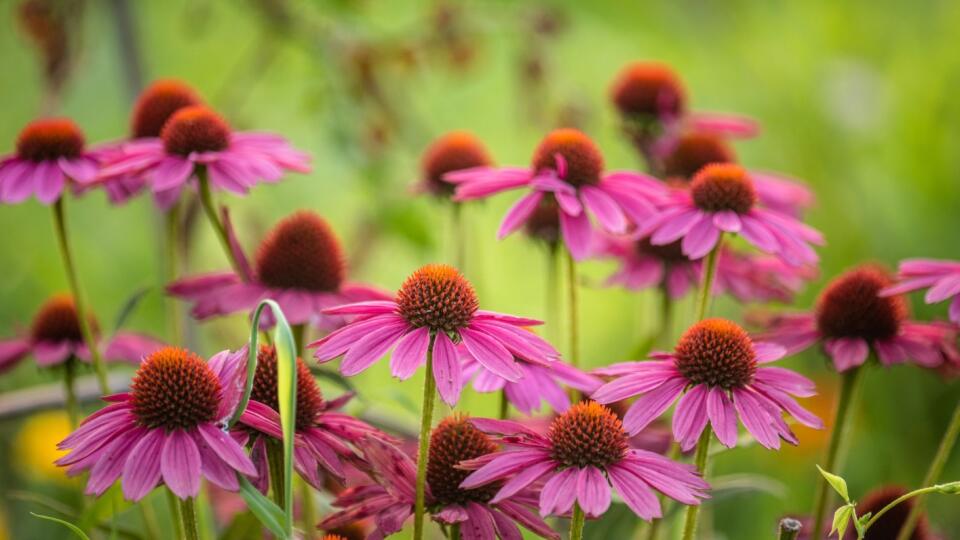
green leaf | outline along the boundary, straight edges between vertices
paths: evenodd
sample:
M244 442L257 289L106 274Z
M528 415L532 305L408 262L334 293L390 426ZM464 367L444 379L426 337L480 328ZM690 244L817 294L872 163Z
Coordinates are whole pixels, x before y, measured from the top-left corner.
M46 515L31 512L29 513L35 517L53 522L58 523L69 529L78 537L84 540L90 540L89 536L78 527L72 523L58 518Z
M865 537L866 529L866 525L869 521L872 516L872 512L868 512L864 515L859 517L854 521L854 525L858 534L858 538L861 539Z
M834 515L832 524L831 533L837 532L839 540L843 538L849 525L851 516L855 516L855 510L853 504L847 504L837 509Z
M263 495L251 484L247 478L240 474L237 475L240 482L240 493L249 509L261 524L277 537L285 540L291 538L284 524L285 518L284 511L280 508L271 500Z
M845 502L850 503L846 481L842 477L835 475L823 470L818 464L817 467L820 473L833 488L842 498Z
M960 494L960 481L954 481L944 484L940 484L935 486L938 492L946 494Z

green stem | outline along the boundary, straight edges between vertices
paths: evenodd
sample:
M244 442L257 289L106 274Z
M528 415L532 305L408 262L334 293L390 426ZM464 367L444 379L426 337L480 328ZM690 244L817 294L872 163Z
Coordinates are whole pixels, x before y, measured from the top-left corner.
M234 256L226 229L220 219L214 201L206 169L200 166L196 172L198 180L199 190L199 196L202 207L214 232L218 239L232 267L238 276L243 276L241 266Z
M194 498L191 497L184 500L179 500L180 512L183 528L184 540L199 540L199 532Z
M69 243L66 225L63 199L62 197L53 204L53 212L55 228L59 249L78 317L78 321L84 341L88 348L99 385L102 394L106 395L110 393L105 365L101 356L98 345L90 325L90 321L80 286Z
M796 519L788 518L783 518L779 523L779 531L778 540L796 540L802 528L802 523Z
M905 494L899 497L884 507L870 518L864 526L863 530L865 532L887 512L899 504L911 498L940 490L940 486L935 485L918 489Z
M71 428L71 431L76 429L79 424L79 418L80 414L75 385L76 375L76 358L70 356L64 365L65 404Z
M674 303L667 286L666 281L661 284L660 291L661 299L660 328L659 333L654 343L655 347L670 348L673 328L673 321Z
M304 344L305 331L306 329L304 324L296 324L291 326L291 332L293 335L294 341L296 348L296 354L299 358L302 355Z
M701 285L698 294L698 298L696 306L695 321L701 321L706 317L712 295L713 284L715 279L717 263L719 254L723 240L722 232L716 245L707 256L704 263L704 273Z
M937 482L951 454L953 448L960 433L960 401L958 401L949 424L944 433L935 456L923 480L923 485L930 486ZM897 536L897 540L909 540L922 512L923 501L921 497L912 506L905 522Z
M151 540L155 540L161 538L159 526L156 515L154 511L153 505L149 499L143 499L139 505L144 529L146 533L146 537Z
M185 538L184 523L181 514L180 500L173 492L168 489L164 489L168 503L171 521L176 525L178 538Z
M697 470L701 475L705 474L712 435L712 429L704 429L701 435L697 445L695 457L695 465ZM695 537L698 519L699 515L700 505L691 505L687 507L682 538L684 540L691 540Z
M313 540L315 537L317 519L316 515L312 490L311 486L305 481L300 481L301 507L302 505L302 527L305 540Z
M453 233L454 234L453 243L453 260L456 266L461 272L465 272L466 256L466 246L467 242L466 235L466 230L464 226L463 209L461 203L451 202L451 213Z
M425 493L426 485L426 472L428 457L434 405L436 394L436 384L433 374L433 347L435 336L431 335L427 351L422 403L421 422L419 437L419 446L417 464L414 535L414 540L422 540L424 535Z
M505 421L509 416L509 402L505 390L502 389L500 392L499 401L499 411L498 418Z
M585 516L583 511L579 504L580 503L574 503L573 512L570 527L570 531L569 540L582 540L585 521Z
M178 200L165 215L166 225L165 235L166 259L164 284L175 281L179 276L179 252L181 204ZM168 320L170 335L174 344L182 344L183 336L183 318L179 303L174 297L170 296L167 301Z
M448 537L449 540L460 540L461 537L460 532L460 523L455 523L451 525Z
M283 449L281 443L272 439L266 440L267 457L269 470L272 495L275 503L281 508L285 508L285 497L284 468Z
M831 433L826 454L821 468L835 474L840 474L839 459L840 451L849 434L856 396L862 377L863 367L856 367L842 374L841 385ZM818 482L813 514L812 531L822 531L826 514L833 492L826 480L821 476Z
M568 330L570 342L570 352L569 362L575 367L579 367L579 343L578 292L577 274L576 263L572 255L568 251L567 265L568 277L569 311Z
M558 247L554 244L550 244L547 249L546 255L545 306L545 311L544 318L546 322L547 332L547 336L551 343L557 343L557 331L560 327L559 312L559 299L560 295L558 263L557 259Z

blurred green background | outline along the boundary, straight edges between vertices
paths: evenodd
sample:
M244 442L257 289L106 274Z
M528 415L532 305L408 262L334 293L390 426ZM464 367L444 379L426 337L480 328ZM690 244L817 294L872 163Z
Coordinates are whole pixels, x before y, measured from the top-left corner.
M50 100L41 57L18 19L19 1L0 5L0 153L11 151L20 127L46 110L74 118L93 143L125 137L134 86L158 77L178 77L192 84L239 129L276 130L313 155L314 173L255 188L247 198L220 197L233 210L245 247L252 252L267 227L299 208L315 209L334 225L354 263L352 278L393 289L420 263L451 260L453 249L448 206L411 193L421 151L432 138L450 129L472 130L487 143L499 164L525 164L539 138L552 127L573 122L599 141L610 169L639 166L607 100L608 85L620 67L631 60L654 59L672 64L685 79L694 108L745 113L762 123L762 136L736 146L746 166L781 171L808 181L819 198L807 221L825 232L820 280L797 299L797 308L808 308L823 281L861 260L890 264L909 256L960 258L960 99L959 2L723 2L507 2L240 0L147 1L87 0L70 2L68 67L59 100ZM114 208L98 192L68 202L68 220L85 292L105 328L136 290L150 288L128 323L130 328L165 336L159 216L148 197ZM869 371L845 474L855 495L884 483L918 484L960 391L934 373L903 366ZM777 494L753 490L726 494L711 503L715 538L771 538L778 516L808 512L823 436L803 430L800 446L777 453L757 448L737 449L715 460L715 476L745 473L767 477L783 487ZM49 209L34 202L0 208L0 338L25 329L43 299L67 287L56 251ZM514 195L468 207L468 273L488 309L558 319L544 312L544 252L521 235L496 243L495 228ZM70 491L40 465L23 462L57 440L53 424L6 417L0 421L0 514L11 538L59 537L64 530L29 517L27 511L48 511L16 490L63 497ZM583 352L589 366L625 360L636 342L655 327L655 296L599 287L613 263L588 262L582 296ZM355 379L365 406L414 426L420 377L402 384L389 378L385 361ZM247 332L241 316L198 327L187 343L204 354L241 346ZM813 350L786 363L816 379L823 395L809 405L828 417L835 378ZM188 265L190 272L227 267L207 224L199 221ZM0 391L9 392L58 381L27 362L0 378ZM928 500L933 522L948 539L960 526L956 501L940 495ZM496 399L468 392L461 407L477 414L494 414ZM944 306L924 306L914 297L916 318L944 317ZM714 311L739 319L743 308L723 299ZM960 459L953 458L944 478L960 479ZM130 10L126 24L117 8Z

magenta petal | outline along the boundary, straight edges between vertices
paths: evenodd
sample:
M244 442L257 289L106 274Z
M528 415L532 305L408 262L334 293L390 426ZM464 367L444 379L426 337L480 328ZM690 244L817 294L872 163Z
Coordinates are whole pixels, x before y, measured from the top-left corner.
M649 520L660 518L662 514L658 498L651 488L641 479L626 468L615 466L608 467L607 472L613 486L630 509L642 519Z
M858 338L839 338L828 340L824 343L824 348L828 355L833 359L835 366L839 372L844 372L854 367L862 365L867 359L869 352L869 346L865 340Z
M715 247L720 236L720 230L714 224L710 216L706 215L694 225L684 237L681 245L683 253L691 259L699 259L705 256Z
M637 399L625 415L623 421L624 428L630 435L634 435L642 430L651 422L662 414L677 398L682 392L687 383L685 379L678 377L668 381Z
M521 227L536 209L543 197L543 192L539 191L533 191L520 199L511 207L503 219L497 234L497 238L501 240L509 235Z
M491 461L472 473L459 486L464 489L472 489L491 482L507 477L518 471L532 467L540 464L552 462L546 450L521 450L503 452L495 457Z
M343 354L361 339L371 333L386 326L393 326L404 320L393 313L379 315L347 325L310 344L309 347L317 347L314 356L318 361L325 362Z
M570 467L562 470L552 475L542 488L539 501L539 511L541 516L554 515L562 515L569 511L575 501L577 493L576 487L578 479L577 468Z
M129 456L130 452L146 432L145 428L134 428L120 435L101 450L96 463L91 470L85 493L100 496L120 477L125 463Z
M406 380L414 374L417 368L425 362L427 350L430 342L430 330L426 327L421 327L406 334L399 340L390 360L391 374L401 380Z
M409 327L407 321L399 320L390 322L372 330L352 346L347 352L340 366L341 373L347 376L353 376L365 370L387 352L406 331Z
M672 422L674 439L679 442L683 451L688 451L695 446L708 421L706 406L706 399L708 391L705 385L699 384L694 386L681 397L677 404Z
M150 429L130 453L124 465L122 476L122 491L127 499L133 501L139 501L157 485L161 477L161 456L165 440L163 429Z
M381 315L395 312L397 308L397 304L393 301L375 301L370 301L358 302L325 309L322 313L333 315Z
M60 198L65 184L65 176L60 168L53 162L45 161L38 164L34 171L34 177L35 195L38 201L47 205L51 204Z
M516 382L522 378L523 374L512 354L498 341L487 334L467 327L460 330L461 337L466 348L474 359L490 371L511 382Z
M181 499L185 499L196 496L200 489L201 466L201 459L199 450L192 437L183 430L177 429L168 435L164 444L161 457L161 470L164 481L168 488Z
M433 373L425 376L434 376L438 392L442 400L449 405L454 406L457 402L463 385L460 362L454 344L445 332L437 332L433 349Z
M521 469L518 473L505 483L495 496L490 502L494 504L500 501L507 499L516 494L549 472L556 468L556 464L552 461L541 461L527 466Z
M493 522L493 518L489 511L482 506L472 501L467 503L465 509L469 519L461 524L461 534L462 540L493 540L496 535Z
M712 388L707 396L706 403L707 413L713 430L721 444L729 448L735 447L738 439L737 420L736 413L733 404L727 395L725 390L718 388Z
M587 516L594 517L598 517L604 513L609 507L611 500L611 494L609 486L606 479L601 471L597 468L593 466L587 466L579 471L577 482L577 497L579 504Z
M593 186L585 186L580 190L583 200L587 207L593 214L602 227L609 232L616 234L624 233L628 225L625 215L613 198L601 189Z
M589 219L585 213L582 213L578 216L572 216L564 212L560 212L560 219L561 232L567 247L572 257L578 261L585 259L590 253L592 233Z
M23 161L14 161L6 164L0 172L0 201L10 204L16 204L22 202L28 198L33 190L33 178L35 165L31 162Z
M734 395L734 404L741 420L746 428L756 439L761 445L769 449L778 449L780 445L779 435L762 403L747 390L738 389L733 391Z
M726 210L715 213L713 217L713 224L718 228L726 232L735 233L739 232L742 227L741 221L739 215L735 212L730 210Z
M0 341L0 372L4 371L14 366L30 352L30 343L25 339L10 339L12 340Z
M501 540L523 540L523 535L514 521L506 515L494 509L490 508L488 513L493 517L496 533Z
M199 433L204 441L219 457L223 461L231 467L244 474L250 476L256 475L256 470L253 464L244 452L241 446L225 432L209 424L200 424L198 428Z
M601 404L608 404L635 396L657 388L676 374L676 370L670 367L660 370L648 370L625 375L603 385L592 394L591 398Z

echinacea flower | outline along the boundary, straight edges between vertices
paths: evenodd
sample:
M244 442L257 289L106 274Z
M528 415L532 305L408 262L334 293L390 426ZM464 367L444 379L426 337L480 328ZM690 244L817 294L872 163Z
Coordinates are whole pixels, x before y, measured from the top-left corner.
M180 109L191 106L202 105L202 100L197 92L184 82L173 79L159 79L143 90L134 105L130 121L130 136L127 140L111 143L97 149L104 163L112 163L122 160L128 152L136 153L141 142L148 142L159 138L163 128L169 118ZM110 201L115 204L122 204L139 193L147 187L147 176L137 171L129 171L105 177L96 184L103 187Z
M949 317L952 322L960 324L960 262L947 260L921 259L912 259L902 261L899 266L897 277L899 283L890 286L881 291L881 296L893 296L921 289L928 289L923 300L928 304L937 303L950 300L949 311Z
M710 164L697 173L688 190L678 190L673 192L669 201L661 205L659 213L642 224L636 236L649 236L653 245L666 245L681 239L681 252L692 259L702 258L715 248L723 232L737 234L761 251L775 255L791 265L813 264L819 259L810 244L821 244L824 240L819 232L788 215L769 209L758 203L757 189L749 173L740 166L733 164Z
M462 344L457 347L463 361L462 381L464 386L469 383L471 378L473 389L480 393L503 392L509 403L525 414L531 414L539 409L544 401L556 411L566 411L571 405L568 387L589 395L603 383L600 379L560 360L553 361L548 365L527 362L522 358L514 357L523 373L522 378L518 381L510 381L492 372L474 359ZM545 355L551 351L544 350Z
M0 157L0 202L7 204L21 203L32 195L42 204L49 205L59 200L67 187L77 188L91 182L97 175L99 161L95 153L86 150L84 134L72 120L64 118L38 119L26 125L17 137L15 154Z
M708 423L721 443L731 449L738 443L738 417L750 434L765 448L779 449L781 439L795 445L798 441L782 416L785 411L803 425L819 429L824 426L818 418L798 405L792 396L807 397L816 394L813 382L790 370L765 365L784 356L785 349L777 345L753 341L745 331L733 322L723 319L706 319L690 327L680 339L673 352L652 354L653 361L621 363L595 370L594 374L617 377L590 396L600 403L608 403L639 395L624 417L624 427L631 435L639 432L677 401L672 424L674 437L684 451L694 447Z
M87 363L91 362L91 355L83 338L75 305L70 295L55 295L45 302L34 317L27 336L0 341L0 371L11 368L28 356L32 356L39 367L49 367L61 364L73 359ZM123 361L138 364L142 357L162 347L162 343L145 335L128 332L117 332L104 345L104 358L109 361ZM96 321L89 317L90 326L95 335L98 334Z
M144 359L134 377L129 392L105 397L109 405L85 419L80 427L57 446L70 452L56 462L72 476L85 471L90 471L85 493L100 496L120 478L124 497L137 502L162 482L180 499L198 496L202 477L227 490L236 491L239 487L236 472L255 476L256 469L239 444L222 429L242 397L245 349L232 353L223 350L206 362L196 354L184 349L165 347Z
M539 509L542 516L567 514L576 502L588 517L598 517L608 509L611 501L611 490L615 490L634 513L643 519L650 520L663 516L654 490L685 504L697 506L710 486L688 465L678 463L648 451L629 448L627 435L620 421L610 409L593 401L584 401L572 407L556 418L545 435L514 421L483 419L470 420L482 431L498 436L507 448L460 465L475 470L459 485L466 490L492 485L497 492L490 502L495 503L513 496L539 481L546 481L539 490Z
M532 190L514 204L504 217L497 235L502 239L522 227L544 200L555 199L559 210L559 225L564 242L573 257L579 261L588 256L592 232L589 211L605 231L615 234L625 233L630 224L643 222L655 213L654 201L664 196L664 188L656 179L637 173L624 171L604 172L603 157L593 141L580 131L573 129L558 129L547 135L536 149L531 166L527 168L477 168L446 174L446 179L457 184L454 199L460 201L486 197L507 190L526 187Z
M233 258L241 262L241 271L218 272L183 278L167 286L168 294L193 302L192 315L201 320L213 317L254 310L261 300L269 298L276 301L291 324L312 324L323 330L331 330L343 325L343 317L324 314L324 309L352 302L388 299L386 294L372 287L346 281L346 262L339 242L329 224L317 214L307 211L300 211L280 221L268 234L260 244L253 269L247 262L247 258L237 242L233 241ZM263 319L264 324L272 324L272 316Z
M145 178L159 205L165 209L177 201L184 188L195 183L200 176L205 174L211 187L243 196L258 182L278 182L286 170L304 173L310 172L309 156L291 147L281 136L259 132L236 132L214 111L201 104L179 108L164 124L159 137L143 139L126 147L123 154L105 165L99 176L104 181L120 176L139 175Z
M297 444L294 449L294 467L303 479L318 490L323 489L322 470L342 481L345 476L342 460L358 459L354 446L366 436L388 437L375 428L353 417L338 411L353 395L349 394L332 401L324 401L319 387L305 363L297 358L297 376L295 434ZM258 352L257 366L249 404L241 415L237 428L242 424L247 430L238 430L236 439L252 445L251 457L257 468L256 486L265 493L270 483L267 446L274 443L278 448L282 442L282 427L279 410L276 348L263 345Z
M688 187L695 176L705 166L716 163L737 163L737 157L731 145L722 137L715 133L699 131L689 131L677 136L670 149L663 158L663 174L666 181L673 186L679 188ZM756 189L758 202L771 209L792 216L799 216L802 211L814 204L814 194L802 181L788 178L778 173L750 170L748 173Z
M419 269L406 279L393 301L373 301L351 304L325 310L326 314L354 316L358 319L309 345L316 348L315 358L322 363L344 355L340 368L342 374L352 376L364 371L396 345L390 361L391 373L402 380L409 379L426 360L428 348L432 346L433 374L441 398L450 405L457 403L462 385L462 366L454 344L462 342L467 354L491 372L511 382L520 381L525 373L513 357L519 357L528 362L549 365L559 354L545 341L522 327L540 325L541 321L478 309L479 303L472 285L456 268L441 264L429 264Z
M951 343L949 337L955 334L936 324L914 322L908 319L909 308L906 298L901 295L880 296L882 291L894 284L890 275L879 267L866 265L850 270L836 278L824 288L813 312L785 314L772 319L763 339L785 346L790 355L820 343L838 371L843 372L864 364L872 350L882 365L891 365L911 361L925 367L939 367L948 355L956 356L956 345Z
M459 468L462 462L481 457L497 451L497 444L478 429L465 416L452 416L440 422L431 434L431 441L426 470L427 496L426 505L430 516L439 523L459 526L462 540L513 540L522 538L518 523L543 539L559 540L560 536L531 511L535 498L529 489L517 491L511 496L492 501L498 486L485 486L469 489L460 486L470 472ZM329 528L373 516L377 529L369 538L381 538L401 530L405 521L413 515L416 465L412 459L395 446L371 438L364 446L370 469L369 474L375 484L357 486L344 491L332 504L339 509L320 523L320 528Z
M664 245L651 244L649 237L637 240L626 237L601 237L596 240L595 254L602 258L608 257L617 259L620 263L618 270L606 279L606 283L634 290L660 288L673 299L681 298L702 281L703 259L692 260L682 252L681 240ZM810 266L790 266L774 256L747 254L723 246L718 257L715 278L713 285L713 295L728 293L742 302L790 301L805 283L816 276L816 270Z
M447 173L481 167L489 167L492 161L483 143L473 134L463 131L453 131L443 135L431 143L424 152L421 159L421 178L416 187L417 191L430 193L436 197L448 198L453 195L455 184L449 182L444 178Z

